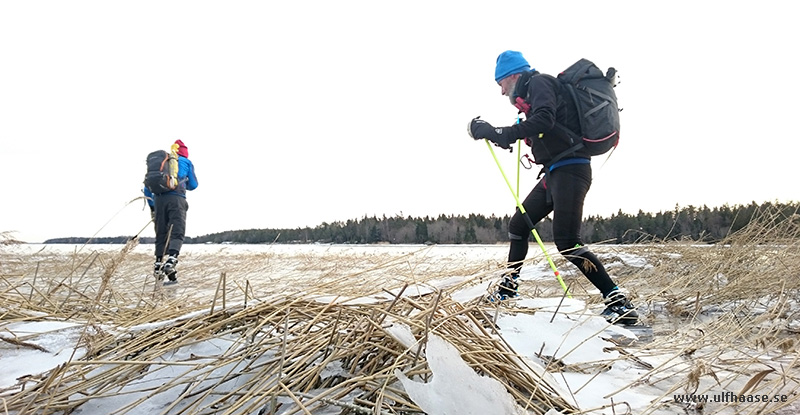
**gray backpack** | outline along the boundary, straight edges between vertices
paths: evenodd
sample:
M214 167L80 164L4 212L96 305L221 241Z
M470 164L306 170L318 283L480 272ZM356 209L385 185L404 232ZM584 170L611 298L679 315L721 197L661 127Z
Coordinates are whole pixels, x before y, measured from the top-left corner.
M177 157L172 153L162 150L157 150L149 154L146 161L147 167L147 171L144 180L144 185L154 194L162 194L176 189L178 183L177 176Z
M573 142L572 147L553 158L551 165L568 154L584 148L592 156L601 155L616 147L619 141L620 121L617 100L614 90L616 83L616 71L612 66L605 74L592 62L586 59L580 59L557 76L563 87L566 94L572 98L577 110L581 131L574 131L559 123L557 125L567 131Z

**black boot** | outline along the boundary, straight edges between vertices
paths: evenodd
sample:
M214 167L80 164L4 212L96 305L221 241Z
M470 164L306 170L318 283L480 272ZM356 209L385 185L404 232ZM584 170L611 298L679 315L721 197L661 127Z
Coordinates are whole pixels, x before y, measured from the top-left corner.
M502 280L499 284L498 290L495 295L496 300L504 300L516 297L518 296L518 283L515 277L511 275L504 275Z
M169 280L164 282L165 285L173 284L177 283L177 272L176 268L178 261L177 256L169 255L164 263L163 268L163 272Z
M158 259L153 263L154 276L158 282L159 281L163 280L164 276L163 269L163 265L162 260Z
M608 322L613 324L634 325L638 323L638 314L632 304L623 293L616 289L615 289L605 298L604 302L606 307L601 314Z

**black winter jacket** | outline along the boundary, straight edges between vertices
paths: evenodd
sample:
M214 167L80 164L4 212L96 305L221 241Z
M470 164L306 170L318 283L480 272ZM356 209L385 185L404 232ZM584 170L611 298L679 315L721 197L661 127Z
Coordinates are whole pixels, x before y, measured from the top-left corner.
M526 142L531 146L533 155L537 164L548 165L554 157L581 141L581 138L570 131L581 131L575 106L558 79L552 76L534 71L523 73L518 81L513 96L522 98L530 107L525 113L525 120L519 124L508 127L510 136L516 139L527 138ZM584 148L563 157L591 158Z

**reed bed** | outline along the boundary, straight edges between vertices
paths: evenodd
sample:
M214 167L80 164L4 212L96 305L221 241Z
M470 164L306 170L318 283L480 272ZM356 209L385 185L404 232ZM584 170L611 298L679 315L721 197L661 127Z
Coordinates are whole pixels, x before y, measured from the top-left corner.
M644 360L659 361L663 364L632 380L631 385L664 385L663 398L644 413L654 413L663 408L678 409L690 414L730 413L757 414L777 413L792 414L800 412L800 379L798 345L800 330L800 216L768 210L758 212L749 226L713 245L704 245L691 242L663 244L654 240L632 247L621 247L620 252L606 251L606 260L625 262L619 254L648 258L649 267L615 267L621 285L631 291L638 305L645 309L644 320L655 328L655 340L637 349L636 356ZM676 405L672 400L672 394L715 394L725 390L741 394L785 394L789 399L782 403L748 403L733 405Z
M224 250L181 257L181 283L176 289L159 288L148 271L153 257L133 241L112 251L80 249L65 255L46 250L23 255L12 249L0 249L0 330L13 323L48 320L80 322L80 355L44 374L33 374L0 393L0 413L30 414L100 413L105 398L124 396L126 404L103 413L126 414L165 396L151 413L198 414L415 414L423 412L406 394L394 374L397 369L411 378L426 379L432 375L425 359L425 340L433 333L449 341L476 372L501 382L519 404L533 414L545 414L551 407L566 413L625 413L625 405L609 393L607 408L579 408L552 383L552 375L572 371L601 375L614 361L590 367L569 366L540 356L520 356L503 338L492 323L500 313L535 313L544 311L519 307L512 302L497 307L478 300L455 302L453 293L494 280L504 266L495 259L434 256L428 246L390 254L382 253L267 250L244 254ZM620 352L619 358L643 369L623 388L642 388L662 394L643 413L749 414L796 413L800 380L797 339L800 332L800 220L775 212L761 212L751 225L716 245L646 241L634 246L595 245L620 285L629 291L656 335L651 343L622 344L608 338L609 348ZM673 393L717 393L725 390L745 394L787 394L786 402L726 405L674 403ZM558 261L575 298L599 308L599 301L586 280ZM524 281L520 288L524 297L561 296L555 281ZM2 337L14 347L36 348L36 337ZM531 252L528 267L543 266L543 257ZM398 326L409 329L414 338L398 336ZM588 385L570 385L571 394Z

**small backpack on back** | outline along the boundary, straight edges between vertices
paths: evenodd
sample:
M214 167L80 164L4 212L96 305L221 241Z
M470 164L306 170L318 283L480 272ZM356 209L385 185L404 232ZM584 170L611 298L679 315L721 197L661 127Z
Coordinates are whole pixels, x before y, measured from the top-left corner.
M154 194L162 194L176 189L178 183L177 174L178 169L177 156L174 152L172 153L162 150L158 150L148 154L146 162L147 166L147 171L144 180L144 185Z
M592 156L601 155L616 147L619 141L620 129L620 121L616 95L614 91L616 71L612 66L605 75L594 63L586 59L581 59L556 76L561 82L565 92L575 104L578 114L581 131L574 131L559 123L558 125L571 133L570 135L576 143L568 150L556 157L558 159L583 148Z

